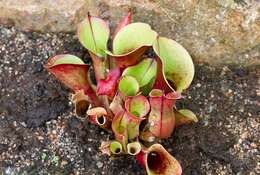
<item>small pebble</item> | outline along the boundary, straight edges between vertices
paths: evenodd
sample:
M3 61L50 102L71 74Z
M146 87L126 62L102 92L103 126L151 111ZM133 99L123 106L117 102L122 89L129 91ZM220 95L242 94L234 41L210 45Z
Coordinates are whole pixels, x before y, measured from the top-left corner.
M102 168L103 167L103 163L99 161L96 163L96 164L98 168Z

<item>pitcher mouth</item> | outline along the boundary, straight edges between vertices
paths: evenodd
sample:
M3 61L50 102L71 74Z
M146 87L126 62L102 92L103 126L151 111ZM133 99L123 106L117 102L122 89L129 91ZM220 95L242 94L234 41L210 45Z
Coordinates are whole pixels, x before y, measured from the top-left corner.
M90 105L90 104L89 102L85 100L80 100L82 101L77 102L75 111L76 111L77 116L82 117L80 118L84 118L86 114L86 112L88 109Z
M96 120L99 126L100 125L101 126L105 124L106 122L106 117L102 115L102 116L97 117Z
M148 168L152 171L157 173L161 173L164 172L164 171L166 167L164 164L164 160L165 161L163 157L164 156L155 151L153 151L149 153L147 157L147 162Z

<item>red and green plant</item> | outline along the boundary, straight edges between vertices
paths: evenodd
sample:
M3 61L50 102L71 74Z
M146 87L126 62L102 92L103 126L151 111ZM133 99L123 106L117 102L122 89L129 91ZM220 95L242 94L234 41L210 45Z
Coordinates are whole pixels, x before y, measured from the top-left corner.
M196 116L188 109L184 109L178 110L175 105L176 100L183 98L181 94L183 90L187 89L191 83L194 75L194 66L191 58L188 52L179 44L175 41L158 35L149 25L141 22L135 23L131 23L131 13L129 13L118 25L111 38L110 37L110 31L107 22L97 17L89 15L78 25L77 35L80 42L88 51L93 64L85 64L81 59L76 56L67 54L55 56L49 59L45 68L74 92L72 100L75 105L75 112L78 117L87 118L90 122L114 133L115 139L108 142L103 142L100 147L102 152L109 155L123 155L128 154L136 157L137 161L146 169L148 175L180 175L182 171L181 167L177 160L168 153L161 145L155 143L160 139L164 139L170 136L176 127L197 120ZM144 55L148 48L152 48L156 55L153 59ZM107 48L108 40L112 39L112 52ZM94 70L94 79L90 70Z

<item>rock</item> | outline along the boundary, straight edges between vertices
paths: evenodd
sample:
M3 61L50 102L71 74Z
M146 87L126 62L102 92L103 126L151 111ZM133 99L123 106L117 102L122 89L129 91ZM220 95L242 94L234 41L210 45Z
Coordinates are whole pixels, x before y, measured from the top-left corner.
M94 12L90 1L86 0L43 0L45 1L37 0L21 0L17 1L7 0L0 0L0 22L9 25L13 25L18 28L24 30L31 30L45 32L45 31L52 32L58 32L62 31L67 32L74 31L77 25L86 15L88 11Z
M96 163L96 164L99 169L103 167L103 163L99 161Z
M151 0L126 0L122 1L118 0L98 0L97 6L99 7L100 16L114 22L118 22L121 16L124 16L130 7L134 12L134 21L140 21L148 23L161 35L174 39L183 45L190 53L196 62L202 62L215 65L234 64L239 64L245 66L260 64L260 30L259 13L260 5L259 1L239 0L214 0L210 1L202 0L165 0L161 1ZM111 26L115 26L113 22Z
M111 28L114 28L116 23L126 14L129 9L132 9L134 13L133 18L134 21L140 21L148 23L161 35L174 39L183 45L190 53L196 62L202 62L215 65L234 64L238 64L243 66L256 65L260 65L260 29L259 14L260 4L258 0L214 0L210 1L202 0L162 0L164 1L151 0L58 0L54 2L50 0L43 1L31 0L20 0L18 3L11 0L0 0L0 22L10 22L17 27L26 30L36 30L44 32L49 31L58 32L63 31L67 32L71 31L75 31L76 25L86 14L88 10L92 13L110 21Z

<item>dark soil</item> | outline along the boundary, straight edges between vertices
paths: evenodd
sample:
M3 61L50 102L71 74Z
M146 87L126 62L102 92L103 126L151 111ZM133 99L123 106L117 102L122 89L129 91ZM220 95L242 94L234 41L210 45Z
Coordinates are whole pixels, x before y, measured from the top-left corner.
M9 175L18 174L28 174L32 175L41 174L60 174L64 175L75 174L97 175L101 174L108 175L132 175L145 174L144 170L135 162L134 158L129 156L121 157L110 157L101 154L98 148L101 142L113 138L111 134L95 126L91 125L86 121L76 118L73 112L73 107L70 101L71 93L43 68L43 65L50 56L62 53L71 53L83 57L85 52L75 37L71 34L44 34L19 32L12 28L0 27L0 141L0 173ZM255 68L246 69L228 66L217 68L205 65L196 65L196 76L188 92L184 94L186 98L176 105L181 108L190 108L196 113L199 119L198 123L177 128L172 137L162 142L166 149L179 160L183 168L183 175L201 175L205 174L220 175L234 174L243 175L252 175L260 173L259 128L259 97L260 93L259 86L259 69Z

